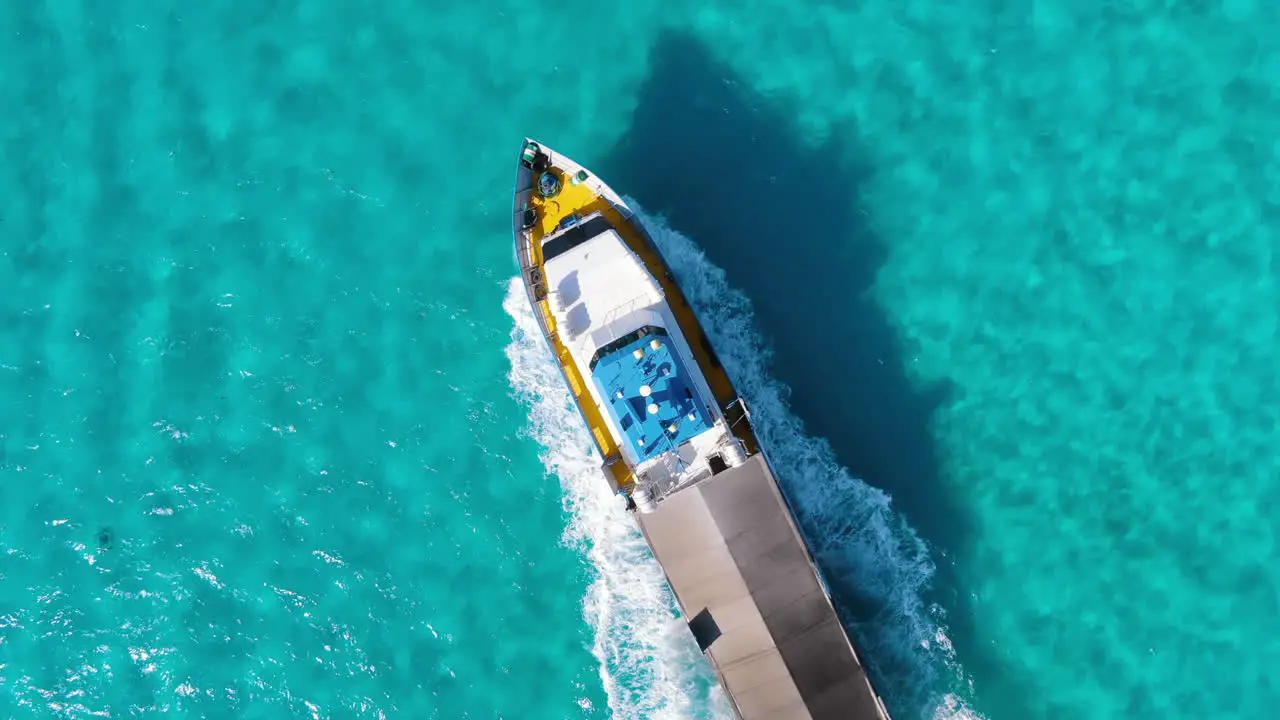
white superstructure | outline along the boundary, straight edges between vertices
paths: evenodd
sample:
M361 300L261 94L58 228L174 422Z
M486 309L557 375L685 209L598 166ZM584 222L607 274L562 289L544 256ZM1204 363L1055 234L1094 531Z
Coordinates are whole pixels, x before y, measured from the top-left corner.
M723 413L712 399L714 395L696 364L659 284L613 228L597 226L598 232L582 232L593 228L589 218L560 234L551 236L543 242L544 251L553 252L544 263L548 299L562 339L584 378L591 378L589 392L619 443L624 458L658 495L710 473L706 457L735 444L727 430ZM624 427L627 406L623 396L646 396L643 387L625 386L633 378L625 366L603 379L592 365L621 341L627 341L637 332L656 335L655 330L663 334L657 343L670 342L670 352L678 358L672 366L685 376L694 401L705 411L706 429L652 454L648 443L661 442L663 438L642 438L636 443L626 441L636 433L635 426ZM614 376L620 377L617 388L603 386ZM645 352L648 347L642 342L632 352ZM614 361L623 367L630 361L625 357ZM570 239L568 233L579 233Z

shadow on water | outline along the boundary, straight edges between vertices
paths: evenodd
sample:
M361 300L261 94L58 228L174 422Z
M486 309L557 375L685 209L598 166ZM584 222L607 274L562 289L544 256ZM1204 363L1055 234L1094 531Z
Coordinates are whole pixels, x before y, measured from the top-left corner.
M894 505L928 543L937 568L932 599L949 611L946 622L958 652L965 653L960 638L971 640L964 593L945 556L964 552L967 535L964 516L943 487L929 422L949 388L917 389L904 373L911 359L903 356L897 335L868 291L887 253L883 242L875 236L858 204L859 187L868 179L869 168L859 160L856 128L843 128L819 147L806 146L784 109L753 91L731 68L718 61L696 38L678 33L663 37L654 49L652 73L641 89L630 131L605 160L595 163L609 182L698 243L708 256L753 303L760 331L774 347L773 375L791 388L790 406L811 434L828 439L840 463L857 476L893 495ZM849 619L870 625L891 608L877 607L850 587L837 590ZM868 659L882 682L911 682L913 673L886 667L873 655ZM919 697L917 688L890 694Z

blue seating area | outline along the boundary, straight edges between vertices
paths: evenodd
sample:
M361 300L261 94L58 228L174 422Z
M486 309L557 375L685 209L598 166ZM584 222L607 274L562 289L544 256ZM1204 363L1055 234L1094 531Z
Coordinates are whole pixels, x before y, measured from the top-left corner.
M611 347L594 362L593 378L616 424L621 430L629 446L640 459L648 459L674 449L683 442L708 429L710 425L705 404L700 400L688 370L669 344L669 339L661 328L647 328L634 339L615 348Z

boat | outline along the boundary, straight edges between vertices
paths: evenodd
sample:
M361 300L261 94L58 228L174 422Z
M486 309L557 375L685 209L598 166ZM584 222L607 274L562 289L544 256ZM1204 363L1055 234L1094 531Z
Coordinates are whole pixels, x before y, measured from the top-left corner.
M840 618L752 425L751 415L697 315L645 226L619 194L584 166L535 139L525 138L518 159L512 218L516 260L533 313L601 462L603 479L622 500L660 565L693 638L716 672L735 713L744 720L793 718L886 720L889 714Z

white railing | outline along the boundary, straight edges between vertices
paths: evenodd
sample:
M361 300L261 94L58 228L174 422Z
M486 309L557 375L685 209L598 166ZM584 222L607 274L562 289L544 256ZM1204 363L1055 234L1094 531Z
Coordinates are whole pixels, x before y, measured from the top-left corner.
M612 323L619 318L624 316L629 313L652 304L652 300L646 293L635 297L630 300L620 304L606 313L600 323L600 327L605 328L610 328L610 335L609 339L605 344L612 342L618 338L618 334L612 329Z

